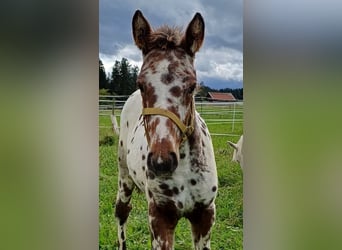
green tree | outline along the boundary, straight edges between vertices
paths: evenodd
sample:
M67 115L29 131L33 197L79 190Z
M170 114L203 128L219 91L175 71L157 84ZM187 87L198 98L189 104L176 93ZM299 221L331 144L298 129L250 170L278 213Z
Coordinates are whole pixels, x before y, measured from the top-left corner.
M119 95L129 95L135 91L136 89L136 81L138 74L139 70L137 66L132 67L126 58L122 58L121 62L117 61L115 61L112 71L110 84L110 88L111 92L116 94Z
M214 92L217 90L212 89L204 84L203 80L202 82L200 82L198 91L197 92L197 96L200 97L205 98L207 96L208 92Z
M120 66L120 75L121 81L120 95L129 95L130 75L130 65L127 59L126 58L122 58Z
M105 70L104 66L101 60L99 58L99 89L106 89L108 86L108 81Z
M129 92L132 93L137 89L137 85L136 83L139 72L139 68L136 66L135 66L131 68L130 75Z
M111 79L110 84L110 88L109 88L113 95L114 94L118 94L119 89L120 91L121 85L120 68L120 63L119 61L115 61L114 65L112 69Z

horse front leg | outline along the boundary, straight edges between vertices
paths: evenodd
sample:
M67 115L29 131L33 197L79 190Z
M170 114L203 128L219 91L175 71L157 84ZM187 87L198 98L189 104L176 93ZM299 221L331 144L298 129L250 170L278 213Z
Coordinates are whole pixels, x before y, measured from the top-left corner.
M168 202L160 206L158 206L152 199L149 203L149 222L152 241L152 250L174 250L174 234L175 228L179 219L176 208L173 201Z
M195 249L196 250L210 250L210 239L211 229L214 223L215 219L215 205L214 203L209 206L210 207L199 206L194 209L194 211L187 216L190 222L191 222L192 236Z
M128 217L131 210L130 200L135 185L128 173L127 167L122 166L119 161L118 189L116 202L115 207L115 217L117 218L118 228L118 236L119 250L126 250L126 222Z

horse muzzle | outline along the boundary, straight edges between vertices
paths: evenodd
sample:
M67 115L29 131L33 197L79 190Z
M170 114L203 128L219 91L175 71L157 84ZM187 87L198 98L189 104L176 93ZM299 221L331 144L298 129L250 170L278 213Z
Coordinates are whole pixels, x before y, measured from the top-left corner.
M178 161L177 156L175 152L169 152L168 154L162 155L151 152L148 154L147 161L147 166L149 170L153 172L156 176L169 175L171 175L177 167L178 165Z

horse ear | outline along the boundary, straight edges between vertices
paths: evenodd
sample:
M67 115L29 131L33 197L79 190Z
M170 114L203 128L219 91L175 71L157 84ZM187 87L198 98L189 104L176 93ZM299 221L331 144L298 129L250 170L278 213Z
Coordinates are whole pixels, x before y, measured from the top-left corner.
M152 30L150 25L143 15L141 11L139 10L137 10L134 15L132 21L132 27L133 35L135 43L139 49L144 50L144 48L146 48L147 37L149 36Z
M196 13L192 20L189 24L186 30L186 32L182 42L184 47L189 53L193 55L199 50L202 45L204 38L204 31L205 27L204 20L200 13Z

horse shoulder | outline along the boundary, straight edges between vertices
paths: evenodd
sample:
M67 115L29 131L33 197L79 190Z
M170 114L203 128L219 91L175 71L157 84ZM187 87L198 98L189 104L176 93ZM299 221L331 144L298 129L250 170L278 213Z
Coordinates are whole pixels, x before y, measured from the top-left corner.
M141 113L141 108L138 108L142 106L141 101L141 96L139 92L140 91L136 91L128 98L123 107L120 118L120 122L119 145L119 157L124 158L126 158L128 139L129 141L129 135L136 125L137 122Z

